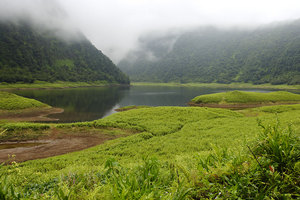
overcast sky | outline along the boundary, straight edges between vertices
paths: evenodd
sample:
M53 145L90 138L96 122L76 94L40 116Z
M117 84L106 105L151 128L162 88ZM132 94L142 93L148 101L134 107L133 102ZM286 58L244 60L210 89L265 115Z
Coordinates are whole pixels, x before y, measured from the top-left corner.
M96 47L101 50L112 59L115 63L131 49L136 47L139 36L152 31L163 31L174 28L189 28L202 25L214 25L222 27L230 27L235 26L252 27L273 22L291 20L300 18L300 0L0 0L0 15L1 19L11 18L18 16L26 15L40 24L46 24L53 26L63 27L71 30L75 27L79 28Z

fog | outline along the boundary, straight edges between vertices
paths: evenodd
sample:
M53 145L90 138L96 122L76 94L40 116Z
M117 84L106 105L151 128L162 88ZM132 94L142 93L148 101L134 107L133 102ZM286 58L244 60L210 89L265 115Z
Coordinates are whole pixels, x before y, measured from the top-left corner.
M172 30L178 31L206 25L212 25L221 28L255 28L262 25L277 22L292 20L300 18L300 1L296 0L285 0L281 1L271 0L247 0L243 1L235 0L161 0L0 0L0 20L7 20L27 19L37 26L55 30L58 36L75 39L78 36L76 34L79 29L97 48L101 50L107 55L116 63L130 50L136 48L139 44L140 39L152 33L164 34Z

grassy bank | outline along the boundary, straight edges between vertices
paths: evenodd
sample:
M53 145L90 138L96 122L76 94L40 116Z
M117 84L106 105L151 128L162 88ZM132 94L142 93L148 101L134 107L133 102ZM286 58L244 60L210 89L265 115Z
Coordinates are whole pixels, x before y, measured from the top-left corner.
M77 128L95 129L100 128L114 128L137 131L136 134L123 138L119 138L85 150L64 155L21 163L14 163L10 166L2 167L1 174L0 192L7 197L13 197L19 194L21 198L52 199L177 199L230 198L235 199L296 198L299 193L299 189L297 156L299 151L299 144L293 137L300 138L300 105L289 105L287 106L273 106L250 109L242 113L223 109L207 108L159 107L135 109L117 113L103 119L89 122L56 125L59 129L71 130ZM277 160L264 153L266 151L256 148L258 144L269 144L264 138L286 138L273 144L282 147L290 148L290 143L294 150L284 150L285 155L278 155L282 160ZM293 124L291 129L287 129L288 134L281 130L289 124ZM259 132L271 135L258 139ZM257 120L262 121L262 126L258 126ZM258 145L267 149L267 145Z
M256 85L248 83L233 83L229 84L209 83L183 83L185 84L177 83L159 83L139 82L134 82L130 84L134 86L171 86L190 87L196 87L215 88L225 88L240 89L238 88L249 89L253 88L258 89L281 89L294 90L298 90L300 89L300 85L278 85L264 84Z
M67 82L59 81L51 83L49 82L37 81L35 82L30 84L28 83L16 83L12 84L4 83L0 83L0 90L17 89L39 89L62 88L89 87L107 86L112 85L108 83L103 81L93 82Z
M260 104L285 103L300 103L300 95L298 94L294 94L289 92L281 91L266 93L253 92L235 91L231 91L229 92L225 92L213 94L201 95L196 97L191 100L193 103L200 104Z
M115 109L116 111L121 112L130 110L135 109L148 108L151 106L139 105L141 106L131 105L129 106L121 107L117 109Z
M51 106L36 100L19 96L15 94L0 91L0 120L11 121L9 122L24 121L51 121L56 119L52 119L45 117L50 114L59 113L63 112L63 109L50 107Z
M6 92L0 92L0 111L9 111L26 109L33 108L39 108L50 107L50 106L41 102L36 100L23 97L19 96L18 95Z

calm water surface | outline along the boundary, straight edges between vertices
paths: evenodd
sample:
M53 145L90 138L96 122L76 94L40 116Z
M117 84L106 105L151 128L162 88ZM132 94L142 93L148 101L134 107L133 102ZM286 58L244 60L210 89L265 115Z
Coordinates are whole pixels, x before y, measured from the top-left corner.
M84 88L60 89L34 90L17 90L13 92L24 97L37 99L54 107L64 108L64 113L51 115L49 117L58 118L60 122L68 122L89 121L102 118L116 112L114 109L125 106L132 105L166 106L187 106L187 102L196 96L200 95L235 90L233 89L217 89L193 87L174 87L152 86L133 86L129 87L106 87ZM271 92L271 90L257 89L245 89L242 91Z

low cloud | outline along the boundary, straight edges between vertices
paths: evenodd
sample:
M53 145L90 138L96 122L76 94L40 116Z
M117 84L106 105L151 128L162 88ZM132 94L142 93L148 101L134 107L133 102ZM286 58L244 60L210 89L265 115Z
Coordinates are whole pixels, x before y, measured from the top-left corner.
M188 0L184 1L180 0L78 0L0 0L0 16L1 20L10 20L25 16L33 22L42 26L46 26L56 30L61 29L68 33L76 32L79 28L95 46L109 56L116 64L130 50L136 48L140 42L140 38L155 32L165 33L170 29L187 29L199 26L210 25L226 28L234 27L251 28L277 21L283 21L296 19L300 18L300 2L297 0L286 0L282 1L266 0L249 0L245 1L233 0Z
M0 21L4 22L7 21L15 23L26 22L28 23L36 29L43 32L47 32L49 34L53 34L58 37L67 41L74 40L78 40L83 38L83 36L80 32L78 27L72 22L64 8L60 4L60 3L54 0L0 0Z

